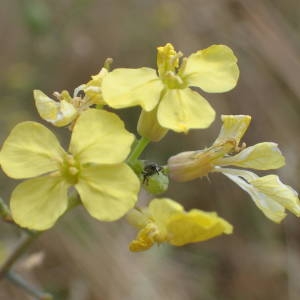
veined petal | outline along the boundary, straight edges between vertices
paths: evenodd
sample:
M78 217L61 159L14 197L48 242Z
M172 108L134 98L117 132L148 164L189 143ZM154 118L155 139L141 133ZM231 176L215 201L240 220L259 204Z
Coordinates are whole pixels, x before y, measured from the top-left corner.
M267 175L253 180L249 183L254 186L259 192L264 194L267 197L277 202L293 213L298 217L300 217L300 204L297 192L289 186L282 183L277 175Z
M44 126L36 122L22 122L15 126L5 141L1 151L1 164L2 168L7 175L13 178L27 178L37 176L58 169L58 162L60 162L65 152L60 145L55 135Z
M198 128L205 128L209 127L214 120L215 116L215 112L208 102L201 95L196 92L192 91L189 87L185 89L171 89L166 92L161 101L158 108L158 120L161 126L171 129L177 132L188 132L189 129Z
M128 132L124 127L123 121L115 114L103 110L89 109L81 114L75 124L72 135L69 150L81 164L86 163L110 164L119 163L125 160L130 151L130 147L134 139L134 135Z
M251 181L246 174L246 179L244 175L244 171L240 170L234 170L232 173L230 169L224 169L223 167L222 172L223 174L234 182L250 195L252 199L259 209L264 213L266 217L277 223L279 223L286 217L285 208L279 203L276 200L269 197L265 194L259 191L258 189L248 182L252 182L259 178L258 176L251 172L247 171L247 173L251 173L255 175ZM239 175L237 174L241 171ZM256 176L257 179L254 179Z
M125 164L117 164L115 165L89 165L82 169L80 175L78 184L75 186L81 197L83 204L90 214L97 219L104 221L113 221L118 219L125 215L135 204L137 200L137 195L140 187L140 183L134 172Z
M265 170L281 168L285 163L285 159L278 148L278 146L276 143L268 142L260 143L253 146L247 148L243 150L239 153L235 155L222 158L222 159L218 160L218 165L222 166L231 165L241 167L254 169L261 170Z
M45 176L28 180L18 185L14 190L11 197L10 205L14 221L20 226L35 230L46 230L53 226L59 217L65 212L68 207L68 200L67 196L68 184L63 181L61 177Z
M155 70L150 68L129 69L123 68L116 69L106 75L103 80L102 85L102 94L105 101L108 105L114 108L122 108L140 105L145 111L151 111L157 104L160 98L161 91L163 90L164 86L162 82L158 77Z
M209 213L194 209L187 213L181 213L173 215L169 220L167 226L168 236L168 240L172 245L181 246L189 243L193 243L202 241L207 240L222 234L231 234L233 229L231 225L226 221L222 218L218 217L216 213Z
M212 45L212 46L194 53L188 57L184 71L183 76L190 86L195 86L199 87L205 91L214 93L225 92L231 90L236 86L239 75L239 70L237 64L237 59L231 49L224 45Z
M78 115L77 111L74 106L70 103L64 100L58 102L53 100L46 95L40 90L34 90L34 94L35 102L38 112L42 119L46 120L46 121L51 123L56 126L60 127L65 126L72 122Z
M222 115L221 118L223 124L218 137L217 138L214 143L215 144L223 143L230 140L235 140L236 144L237 147L239 143L248 128L251 121L251 116L245 115Z

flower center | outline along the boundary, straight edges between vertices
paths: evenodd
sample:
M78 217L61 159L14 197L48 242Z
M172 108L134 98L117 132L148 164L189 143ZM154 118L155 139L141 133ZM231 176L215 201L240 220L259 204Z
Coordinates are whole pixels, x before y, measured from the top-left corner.
M186 82L183 79L181 75L187 59L183 59L180 65L180 58L184 55L180 52L176 52L174 48L171 44L167 44L162 47L158 47L157 60L157 64L159 76L165 85L170 89L182 89L188 86Z
M60 166L60 173L63 178L69 183L73 185L77 183L78 181L78 176L80 172L80 166L79 162L77 162L71 154L66 154L63 161Z
M188 85L178 73L172 71L168 71L162 76L162 80L165 85L170 89L183 89L187 87L188 87Z

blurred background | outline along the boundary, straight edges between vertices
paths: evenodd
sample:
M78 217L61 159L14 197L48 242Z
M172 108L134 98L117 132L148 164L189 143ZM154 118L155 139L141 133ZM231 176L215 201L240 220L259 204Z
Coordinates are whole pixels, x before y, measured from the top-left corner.
M244 140L249 145L264 141L276 141L286 157L287 165L275 173L280 175L283 182L299 190L300 146L299 130L300 120L300 4L299 0L116 0L2 0L0 12L0 79L1 93L0 108L1 144L17 122L28 120L40 120L33 104L32 90L38 88L48 94L65 89L71 91L99 71L106 57L114 58L113 67L156 67L156 47L169 42L187 55L212 44L225 44L231 47L238 58L241 74L238 85L233 91L223 94L203 94L217 111L218 116L215 123L207 130L191 131L189 135L169 133L162 142L150 145L142 158L165 164L168 157L181 151L200 149L211 144L220 129L220 114L250 114L254 118ZM15 267L29 282L54 294L57 300L116 300L120 299L139 300L189 299L194 300L298 300L300 292L300 220L290 214L280 226L271 222L258 210L248 195L223 176L217 174L185 184L171 183L167 196L180 201L187 209L194 208L215 211L235 226L234 235L221 237L206 242L178 248L162 245L143 253L129 253L127 244L136 234L123 220L113 223L102 223L92 219L82 208L76 208L61 219L53 229L43 234L32 246L29 252ZM20 231L1 221L0 226L0 260L4 259L20 238ZM33 299L4 279L0 284L0 299ZM134 132L139 113L139 107L117 112L126 120L128 129ZM7 201L16 182L0 174L0 195ZM66 144L67 129L54 130Z

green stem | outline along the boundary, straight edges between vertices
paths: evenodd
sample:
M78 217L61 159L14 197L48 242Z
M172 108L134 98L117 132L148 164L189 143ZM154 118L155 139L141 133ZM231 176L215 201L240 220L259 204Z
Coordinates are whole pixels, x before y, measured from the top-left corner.
M7 206L2 198L0 198L0 215L5 222L8 222L13 223L13 220L9 209L8 206Z
M22 277L15 273L10 271L6 273L5 277L10 281L16 285L23 289L29 294L33 296L37 299L42 300L52 300L53 298L53 296L47 293L45 293L36 289L36 288L26 282Z
M3 264L0 269L0 279L2 279L7 273L13 265L18 259L27 249L31 244L41 233L42 232L30 232L30 234L26 236L24 236L14 250L6 260Z
M127 162L131 167L135 167L134 166L137 160L147 146L150 142L151 141L144 137L141 137L136 144L130 155L127 160Z

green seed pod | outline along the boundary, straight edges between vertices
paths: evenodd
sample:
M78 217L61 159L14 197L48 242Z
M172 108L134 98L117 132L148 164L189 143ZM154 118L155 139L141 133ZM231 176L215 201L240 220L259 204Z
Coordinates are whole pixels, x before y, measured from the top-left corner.
M159 172L152 175L145 180L144 181L143 186L145 190L154 195L158 195L164 193L168 188L169 183L169 179L167 175L165 175L163 171L159 171Z

